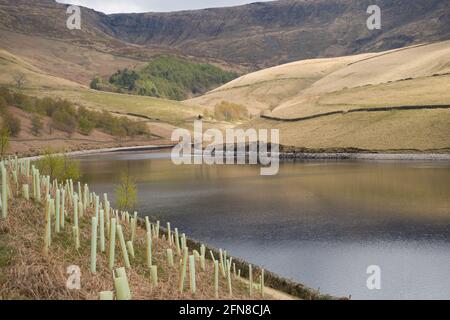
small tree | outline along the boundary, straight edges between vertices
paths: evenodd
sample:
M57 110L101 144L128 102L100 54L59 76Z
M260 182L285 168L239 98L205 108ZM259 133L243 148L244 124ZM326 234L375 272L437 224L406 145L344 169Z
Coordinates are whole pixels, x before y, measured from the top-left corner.
M135 182L130 175L129 168L127 171L122 173L121 176L120 183L116 187L116 204L119 209L124 211L126 210L131 211L135 209L137 202L137 187Z
M36 114L33 114L31 121L31 126L32 124L31 130L33 135L38 136L43 128L43 124L39 115L35 113Z
M1 158L3 159L9 146L9 140L10 134L8 129L6 128L2 128L0 131L0 146Z
M81 175L79 165L79 161L72 159L65 155L59 155L53 154L51 150L46 150L44 156L38 161L37 166L43 175L49 175L53 179L57 179L60 181L64 181L70 179L74 180L78 180Z
M24 74L20 73L17 74L13 76L14 80L18 89L21 89L23 86L26 80L26 76Z

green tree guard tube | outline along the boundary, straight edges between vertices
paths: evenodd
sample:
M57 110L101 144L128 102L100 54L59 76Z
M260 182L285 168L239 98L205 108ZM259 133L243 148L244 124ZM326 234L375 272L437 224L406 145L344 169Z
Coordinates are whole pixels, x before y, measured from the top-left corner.
M233 293L232 295L232 290L231 273L231 263L228 263L227 266L227 280L229 292L230 297L232 297Z
M174 229L175 235L175 242L177 255L180 255L181 251L180 247L179 238L178 228L176 228Z
M194 294L196 293L196 282L195 257L194 255L190 255L189 258L189 267L190 279L190 283L191 293Z
M135 258L134 247L133 248L133 243L132 241L128 241L126 242L128 251L133 259Z
M218 299L219 297L219 262L216 260L214 260L214 288L215 298Z
M186 248L185 247L183 251L183 255L182 266L180 272L181 272L180 281L179 285L180 293L183 293L184 289L184 285L185 281L187 264L188 256L188 249Z
M2 218L5 219L7 218L8 212L8 201L7 182L7 173L6 169L3 164L1 168L2 178L2 203Z
M65 223L65 191L66 190L62 189L61 194L61 206L60 210L61 218L60 216L61 229L64 229Z
M101 293L100 291L99 298L101 300L114 300L114 295L112 291L102 291Z
M166 251L167 255L167 259L169 267L174 267L174 265L173 250L169 248Z
M73 235L75 244L75 248L77 251L80 247L79 231L79 227L78 226L74 226L72 227L73 233Z
M97 244L97 219L98 218L94 217L92 219L92 223L91 242L91 260L90 269L91 273L96 273L96 264Z
M264 269L262 269L261 272L261 282L260 284L261 296L264 297Z
M55 232L58 233L60 232L60 213L61 197L61 193L59 189L57 189L56 192L55 198L56 202L55 207Z
M150 269L151 278L152 284L153 286L157 286L158 282L157 266L151 266Z
M75 194L73 197L74 207L73 205L74 222L74 226L78 227L78 196Z
M119 237L119 241L122 252L123 257L126 269L131 267L128 254L126 245L123 233L122 228L120 224L117 224L117 233Z
M100 234L100 248L101 252L105 252L105 227L104 214L104 210L100 210L100 224L99 228Z
M115 277L115 281L116 294L117 300L131 300L131 293L127 276L125 268L118 268L117 270L116 268L117 277Z
M28 201L30 200L29 193L29 186L30 185L26 184L22 186L22 190L23 198Z
M252 270L252 266L253 265L249 264L249 293L250 297L252 296L253 288L253 279Z
M146 250L147 266L149 269L152 265L152 241L151 234L152 233L148 232L146 234Z
M115 248L116 228L116 218L112 218L111 221L111 225L109 250L109 269L112 270L113 270L115 261Z

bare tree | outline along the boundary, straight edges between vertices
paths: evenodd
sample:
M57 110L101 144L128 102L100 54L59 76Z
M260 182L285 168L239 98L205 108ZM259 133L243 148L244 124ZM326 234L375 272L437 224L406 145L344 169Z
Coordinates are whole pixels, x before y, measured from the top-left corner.
M26 77L23 73L19 73L13 76L14 80L18 89L21 89L24 84L26 81Z

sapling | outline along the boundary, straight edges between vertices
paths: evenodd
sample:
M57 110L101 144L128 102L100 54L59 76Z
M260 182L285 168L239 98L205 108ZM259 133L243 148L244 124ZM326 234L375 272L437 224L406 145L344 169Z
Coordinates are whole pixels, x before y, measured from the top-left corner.
M109 250L109 269L112 270L113 270L115 258L115 246L116 226L116 218L112 218L111 221L110 239Z
M91 272L95 274L96 272L96 264L97 244L97 219L96 217L92 217L92 223L91 242L91 264L90 268Z
M122 252L123 257L126 268L130 268L131 267L128 254L127 248L124 237L122 229L122 226L119 224L117 224L117 233L119 237L119 241Z

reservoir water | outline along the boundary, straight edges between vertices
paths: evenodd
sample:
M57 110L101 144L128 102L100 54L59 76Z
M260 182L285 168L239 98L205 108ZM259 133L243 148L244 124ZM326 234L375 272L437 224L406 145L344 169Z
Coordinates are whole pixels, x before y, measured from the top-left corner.
M107 191L112 197L121 172L128 170L137 182L139 193L138 211L141 216L147 215L172 224L191 237L216 247L226 249L231 254L325 293L340 296L352 295L352 299L450 299L450 163L431 162L313 161L282 162L277 176L260 176L259 166L243 165L173 165L168 154L160 153L136 152L100 154L80 157L83 180L90 184L92 190L99 194ZM381 288L370 290L367 286L367 268L372 265L379 266L381 273Z

